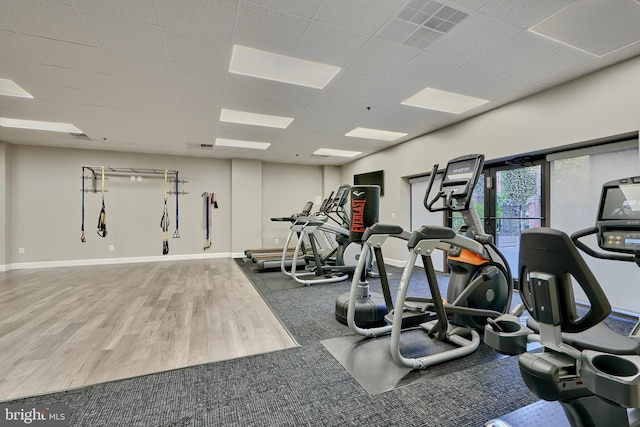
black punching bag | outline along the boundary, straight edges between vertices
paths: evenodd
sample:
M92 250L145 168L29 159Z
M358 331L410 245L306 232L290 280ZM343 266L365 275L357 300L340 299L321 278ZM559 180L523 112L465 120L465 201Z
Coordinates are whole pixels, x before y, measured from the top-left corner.
M362 236L367 228L378 222L379 214L380 186L375 185L360 185L351 187L350 192L351 205L350 206L351 211L350 242L362 243Z
M364 244L362 238L366 229L379 221L379 210L380 187L375 185L361 185L351 187L350 191L351 207L350 241L357 244ZM367 268L363 269L361 278L352 278L359 283L354 308L354 321L357 326L362 328L377 327L386 324L384 317L389 311L382 295L369 292L369 286L366 280ZM350 291L336 298L335 315L336 319L342 323L348 324L348 311L350 299Z

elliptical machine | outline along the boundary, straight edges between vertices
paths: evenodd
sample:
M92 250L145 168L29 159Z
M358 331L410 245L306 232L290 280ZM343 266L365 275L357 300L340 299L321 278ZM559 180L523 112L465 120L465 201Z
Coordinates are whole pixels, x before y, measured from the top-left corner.
M367 301L371 299L367 283L361 279L361 258L354 275L348 306L347 321L352 331L363 336L372 337L391 332L391 352L394 360L403 366L420 369L472 353L480 345L478 330L484 329L488 317L497 317L509 311L512 294L512 277L507 261L492 242L492 236L485 234L480 220L472 202L473 189L481 173L485 157L479 154L454 158L447 165L439 191L433 199L428 199L439 167L434 165L423 204L431 212L445 211L462 213L464 224L457 232L450 228L438 226L424 226L410 234L398 226L377 224L369 228L364 235L363 253L373 249L375 253L383 289L388 287L386 275L379 269L383 263L381 246L389 238L399 238L408 242L409 256L400 283L394 307L387 304L389 311L385 319L389 324L371 327L357 325L359 307L368 307ZM421 320L420 327L427 331L431 339L450 342L457 347L442 353L409 359L400 353L400 334L405 327L415 323L410 319L416 316ZM442 299L431 257L436 248L448 253L448 262L451 269L446 302ZM413 270L418 256L422 258L431 295L430 298L411 298L407 296ZM430 316L428 322L418 316Z

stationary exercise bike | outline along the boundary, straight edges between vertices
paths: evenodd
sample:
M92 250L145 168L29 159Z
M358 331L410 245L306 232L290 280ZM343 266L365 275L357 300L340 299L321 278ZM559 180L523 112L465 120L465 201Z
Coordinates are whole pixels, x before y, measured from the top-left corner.
M362 316L357 313L360 308L368 306L367 301L371 299L368 284L362 278L361 259L354 274L348 307L347 321L351 330L360 335L372 337L391 332L391 353L395 361L406 367L423 369L429 366L469 354L476 350L480 342L478 331L484 329L488 317L498 317L510 309L512 290L512 277L507 261L493 243L491 236L484 233L483 226L472 202L473 189L481 173L485 156L478 154L455 158L448 163L438 193L429 200L438 166L434 166L425 196L424 205L431 212L445 211L462 213L464 224L457 232L450 228L439 226L424 226L412 233L407 233L400 226L375 224L364 233L363 253L373 249L377 262L384 294L388 294L388 283L386 275L380 270L383 260L381 247L388 238L398 238L406 241L409 252L407 263L402 275L394 307L386 302L389 312L385 317L387 325L368 327L359 325L357 319ZM408 326L414 325L416 317L431 339L449 342L456 347L441 353L415 358L407 358L400 352L400 333ZM442 299L431 257L436 249L445 250L451 271L448 284L446 300ZM431 297L407 297L413 271L418 256L422 257Z
M519 261L522 300L531 317L523 327L519 318L507 315L491 321L485 330L485 343L506 354L520 354L519 365L524 382L532 392L542 399L560 403L571 426L609 426L624 427L640 425L640 417L636 408L640 408L640 338L637 324L628 337L612 331L603 321L611 312L611 306L597 280L576 248L595 258L640 264L640 177L630 177L604 183L596 226L574 233L570 238L563 232L548 228L525 229L521 237ZM579 286L587 297L589 304L580 311L574 297L574 286ZM594 250L579 239L595 233L600 250ZM540 342L544 348L543 353L527 353L526 342ZM509 426L503 420L491 420L485 426Z

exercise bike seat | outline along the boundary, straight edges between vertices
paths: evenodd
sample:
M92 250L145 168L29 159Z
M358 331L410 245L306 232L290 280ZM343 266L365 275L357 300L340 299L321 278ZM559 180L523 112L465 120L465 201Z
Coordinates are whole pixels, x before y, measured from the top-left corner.
M622 335L609 328L603 321L582 332L574 333L562 333L562 341L581 351L586 350L592 350L619 355L640 355L640 342L627 336ZM539 332L539 324L530 316L527 320L527 326L536 332Z

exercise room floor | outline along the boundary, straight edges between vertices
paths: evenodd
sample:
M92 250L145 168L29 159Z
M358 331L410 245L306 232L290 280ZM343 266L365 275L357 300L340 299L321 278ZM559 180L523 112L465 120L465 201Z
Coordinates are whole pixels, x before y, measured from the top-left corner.
M195 365L296 347L295 342L232 259L205 260L131 264L8 271L0 276L0 401L41 394Z

